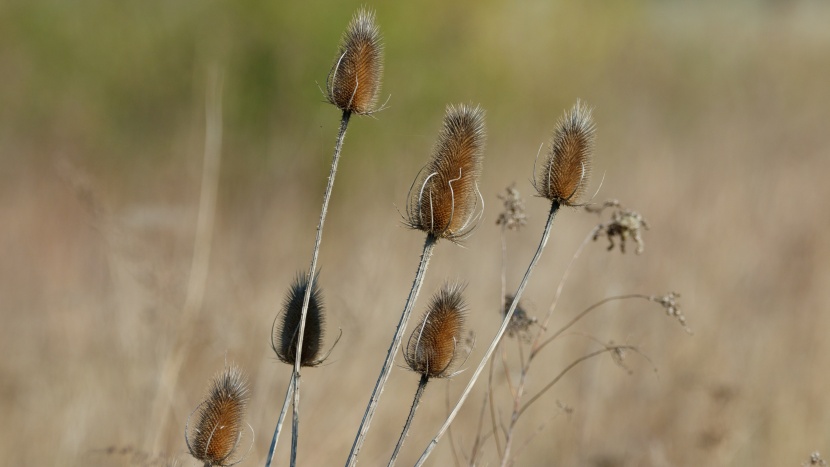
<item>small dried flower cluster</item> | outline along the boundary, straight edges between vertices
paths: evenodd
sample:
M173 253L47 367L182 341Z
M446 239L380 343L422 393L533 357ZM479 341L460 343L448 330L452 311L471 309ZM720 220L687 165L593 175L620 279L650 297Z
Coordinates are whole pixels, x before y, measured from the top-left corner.
M484 112L481 108L464 105L453 106L449 105L447 109L442 128L433 152L433 157L413 184L407 208L406 224L413 229L421 230L437 238L444 238L454 241L462 240L471 232L482 213L478 202L481 196L478 187L478 179L480 175L485 141Z
M466 307L462 296L463 286L457 285L445 285L439 292L434 295L422 320L410 336L404 355L405 361L411 370L429 378L440 378L453 376L451 371L465 348L464 324L465 312Z
M649 230L649 225L642 215L636 211L625 209L618 200L609 200L598 206L585 206L586 211L601 215L602 211L607 208L614 208L612 213L610 222L606 224L602 223L597 226L593 238L594 241L601 237L606 237L609 242L608 251L614 250L615 245L614 237L617 237L619 241L620 252L625 253L627 240L633 240L636 245L635 254L641 254L644 250L644 242L642 236L642 230Z
M328 77L326 95L328 101L343 111L366 115L376 111L377 98L379 93L383 68L383 47L373 11L362 9L355 13L343 36L337 57Z
M308 276L304 273L299 273L290 287L283 304L283 314L275 319L272 331L272 348L280 361L293 366L296 358L296 350L303 303L308 283ZM324 334L324 311L322 294L315 279L312 288L307 313L303 339L301 359L301 366L312 367L320 365L325 359L320 357ZM277 322L281 317L281 322Z
M537 318L528 314L521 300L514 311L507 328L506 333L508 337L517 337L524 341L529 341L530 337L529 328L539 322ZM505 300L505 309L502 310L502 317L506 316L508 310L514 299L514 295L506 295Z
M502 200L504 209L496 220L496 224L504 227L509 230L518 230L526 225L527 219L525 212L525 206L524 201L516 187L515 182L505 189L505 193L497 196Z
M686 318L681 309L678 300L680 298L680 294L675 292L670 292L663 296L650 296L649 300L659 304L665 308L667 315L676 319L681 325L687 333L692 334L691 330L686 323Z
M197 413L197 422L192 432L188 432L186 427L186 443L191 455L198 460L210 466L228 466L236 464L242 460L231 461L231 457L236 451L243 434L245 415L249 396L246 377L236 365L232 364L214 377L206 398L193 413Z
M803 467L813 466L826 467L828 466L828 463L823 459L818 451L811 453L810 460L802 464Z

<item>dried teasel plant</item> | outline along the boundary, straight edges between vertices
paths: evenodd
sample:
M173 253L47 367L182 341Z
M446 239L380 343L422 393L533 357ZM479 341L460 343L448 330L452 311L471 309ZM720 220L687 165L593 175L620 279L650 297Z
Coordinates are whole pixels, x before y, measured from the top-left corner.
M492 356L511 323L513 315L534 268L538 262L549 238L554 218L560 206L576 206L588 183L594 140L594 125L589 108L577 99L576 104L558 121L551 144L551 148L545 161L541 175L537 176L534 185L539 195L550 200L551 205L539 245L516 292L502 324L473 374L459 399L444 423L416 463L416 467L422 466L459 412L488 361Z
M423 231L438 238L444 238L454 241L462 240L475 226L483 211L479 202L481 198L477 183L481 170L485 141L484 112L481 108L462 104L448 106L441 131L433 152L433 157L416 180L410 193L405 222L411 228Z
M427 378L443 378L452 376L452 371L460 356L463 345L466 308L462 294L465 286L457 284L453 285L447 284L434 295L421 321L412 333L410 337L404 353L404 358L409 369Z
M593 150L595 137L595 128L592 118L592 110L577 99L576 104L559 119L552 137L549 150L541 169L536 175L534 186L540 196L562 205L575 206L586 189L591 170L591 154Z
M324 339L325 312L322 293L316 280L309 291L308 273L302 272L297 274L296 278L289 288L283 303L282 313L276 317L272 325L271 338L271 347L279 360L292 366L296 363L301 320L305 296L308 292L309 299L306 311L306 322L303 330L301 366L306 367L316 367L325 361L339 338L328 352L322 355L322 350ZM283 404L277 423L267 459L269 465L272 460L281 429L294 382L292 381ZM319 273L313 277L318 278Z
M271 346L279 360L290 365L294 365L296 357L300 322L304 298L308 285L308 275L304 273L299 273L289 288L284 300L282 314L275 318L272 328L272 337ZM321 356L324 337L324 329L325 319L322 293L316 281L312 286L307 312L301 359L301 367L315 367L324 362L326 356Z
M483 210L478 209L481 197L478 187L478 179L480 175L485 141L484 112L481 108L467 105L449 105L447 109L443 125L433 152L432 159L416 178L410 190L405 222L411 228L423 231L427 234L415 278L382 368L357 433L346 464L350 467L357 463L357 457L364 442L384 387L388 378L419 292L436 242L443 238L456 243L464 239L472 232Z
M297 442L299 427L299 411L301 380L301 370L304 361L314 361L303 358L306 320L315 278L312 272L317 270L317 263L325 220L336 174L343 143L351 114L367 115L379 110L376 106L377 97L380 89L383 66L383 47L373 11L361 8L356 12L343 35L336 60L328 76L326 86L326 99L342 111L341 121L323 200L312 257L307 280L309 285L304 296L299 320L296 349L292 377L286 392L283 407L287 407L288 399L293 395L293 409L291 466L296 465ZM280 421L278 422L266 462L266 466L270 466L278 438Z
M379 30L376 24L374 11L360 8L354 15L342 37L338 53L327 79L326 88L326 97L329 102L345 112L360 114L370 114L378 110L376 107L380 91L383 68L383 47Z
M231 459L236 453L244 432L245 418L249 396L247 379L240 369L233 362L213 378L206 399L191 413L185 428L185 439L190 454L206 466L231 466L243 461L245 454L235 460ZM189 427L190 419L196 414L196 423L191 431Z
M458 284L445 284L433 297L421 321L411 334L404 353L404 358L409 369L421 375L418 387L406 422L388 465L391 467L395 462L406 437L425 388L430 379L452 377L454 368L468 348L464 343L466 306L462 294L465 286Z

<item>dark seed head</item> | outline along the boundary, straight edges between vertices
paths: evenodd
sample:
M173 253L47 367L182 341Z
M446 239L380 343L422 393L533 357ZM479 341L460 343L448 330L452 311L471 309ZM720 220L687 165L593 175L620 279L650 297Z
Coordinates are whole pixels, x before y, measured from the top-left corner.
M369 114L376 110L377 97L380 91L383 68L383 48L379 31L375 21L375 14L372 10L360 9L355 14L343 35L337 56L327 79L327 98L329 102L344 111L360 114Z
M576 205L587 186L591 168L591 155L594 143L595 129L591 114L591 110L579 101L559 119L552 138L550 147L546 160L536 178L535 187L539 195L559 204L569 206Z
M450 376L454 365L462 353L464 326L466 307L462 296L463 286L455 285L445 285L440 291L433 296L427 311L421 321L411 334L404 355L405 361L411 370L431 378L438 378Z
M282 315L277 317L272 334L272 347L280 361L294 366L303 303L308 283L308 276L304 273L299 273L290 287L284 301ZM323 340L324 312L321 292L315 279L312 289L308 306L302 346L301 366L316 366L323 362L320 357Z
M474 107L462 104L457 106L448 105L443 125L433 152L433 157L413 184L407 208L407 216L406 223L412 228L424 231L438 238L457 240L463 239L475 226L479 212L479 202L478 179L480 175L485 141L484 112L479 106Z
M226 466L234 463L230 459L236 450L242 436L246 409L249 397L246 378L236 365L231 364L213 378L206 399L196 411L197 422L193 430L186 434L186 439L191 455L208 466Z

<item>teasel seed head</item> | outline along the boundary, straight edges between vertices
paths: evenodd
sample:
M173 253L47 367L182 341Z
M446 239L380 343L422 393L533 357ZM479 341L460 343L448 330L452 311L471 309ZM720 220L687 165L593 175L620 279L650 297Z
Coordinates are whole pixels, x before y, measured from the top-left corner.
M342 37L337 56L327 78L326 95L328 101L343 111L361 114L369 114L376 111L377 99L380 91L383 68L383 47L379 30L375 22L375 12L361 8L354 15Z
M272 347L278 359L287 364L294 365L296 357L296 350L303 302L308 284L308 275L301 271L296 277L289 289L284 301L282 315L276 317L272 330ZM324 334L324 310L322 296L315 276L308 307L304 332L301 360L301 366L308 367L318 366L325 358L320 357Z
M478 186L486 137L484 121L484 111L478 106L463 105L448 105L444 119L443 126L433 151L432 159L420 173L413 184L409 195L406 224L411 228L421 230L438 238L444 238L454 241L462 240L471 233L483 211L479 201L483 202Z
M186 426L186 442L191 455L206 465L215 466L230 466L242 460L231 461L231 457L236 451L243 434L245 415L249 398L247 378L235 364L231 364L213 378L206 398L190 416L197 415L197 421L191 432Z
M592 110L584 105L581 101L577 100L576 104L560 118L553 134L549 151L540 173L536 175L535 187L539 195L561 205L572 206L577 205L580 197L584 192L588 183L591 167L591 159L595 136L595 128L592 118Z
M458 284L454 285L447 284L434 295L424 316L409 338L404 354L405 361L411 370L429 378L439 378L452 376L452 369L459 358L463 353L464 325L466 309L462 294L464 287Z

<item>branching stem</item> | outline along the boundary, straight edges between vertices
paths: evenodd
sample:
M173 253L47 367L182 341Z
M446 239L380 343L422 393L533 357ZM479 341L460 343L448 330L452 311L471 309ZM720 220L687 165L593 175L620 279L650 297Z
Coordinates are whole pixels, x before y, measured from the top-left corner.
M471 378L455 407L436 435L431 441L414 467L422 466L460 410L470 393L473 386L504 335L534 268L538 262L549 238L554 218L560 203L553 201L539 246L517 290L510 308L506 314L501 326Z

